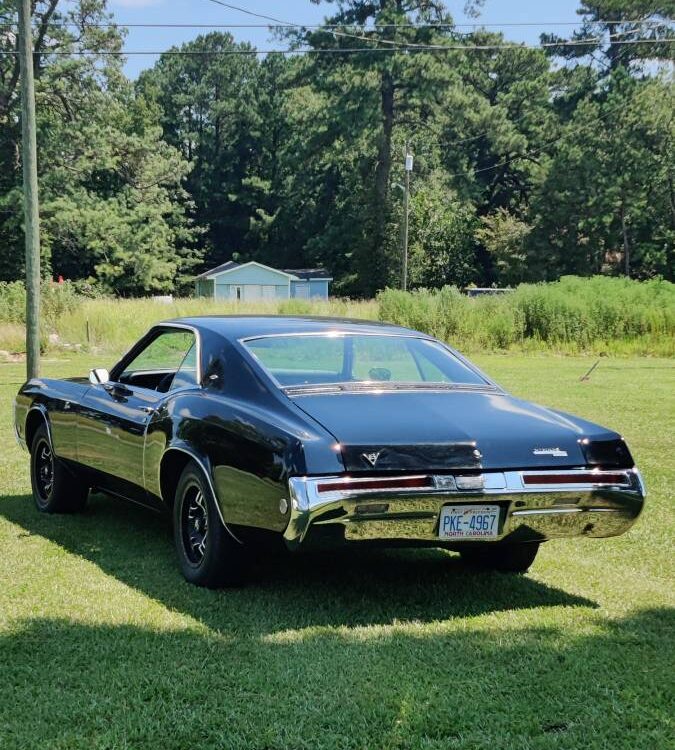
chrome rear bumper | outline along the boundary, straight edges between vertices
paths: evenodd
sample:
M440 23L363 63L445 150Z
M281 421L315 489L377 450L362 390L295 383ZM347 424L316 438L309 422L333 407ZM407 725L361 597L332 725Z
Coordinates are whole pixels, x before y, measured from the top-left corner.
M403 490L391 489L391 479L386 477L387 489L363 489L350 477L296 477L289 481L291 499L290 520L284 535L287 544L292 550L301 546L325 546L340 542L378 542L388 544L406 544L458 548L466 544L486 544L503 540L528 542L578 536L609 537L622 534L634 524L642 509L645 495L644 485L637 469L611 471L583 470L487 472L479 477L427 477L433 486L421 489ZM498 537L489 541L471 540L448 540L440 538L438 529L441 507L448 505L491 504L500 508ZM477 489L465 489L473 484Z

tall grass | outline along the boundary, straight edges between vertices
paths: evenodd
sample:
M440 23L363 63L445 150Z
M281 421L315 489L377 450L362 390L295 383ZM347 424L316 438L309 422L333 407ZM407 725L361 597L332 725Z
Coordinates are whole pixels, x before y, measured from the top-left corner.
M675 356L675 285L659 280L640 282L625 279L598 277L588 279L565 277L558 282L520 286L512 293L500 296L468 298L454 288L448 287L435 291L420 290L410 293L387 289L372 301L331 300L324 302L293 300L247 303L201 299L179 299L168 305L147 299L125 300L109 298L88 299L72 285L47 285L43 291L43 345L49 345L48 333L56 333L63 344L112 352L123 351L154 324L170 318L197 315L254 314L316 315L382 320L423 331L448 342L467 352L505 350L578 352ZM21 283L0 284L0 350L22 351L25 294Z
M511 349L537 350L546 349L574 353L578 352L675 355L675 285L661 280L640 282L624 279L601 277L590 278L564 277L559 281L545 284L523 284L510 294L469 298L449 287L436 291L419 290L410 294L388 289L378 296L380 319L422 330L468 351Z
M311 315L365 318L377 319L378 307L376 301L360 302L345 300L332 300L325 302L311 302L303 300L290 300L263 302L216 301L205 299L179 299L170 304L164 304L149 300L102 299L85 301L76 308L65 313L59 319L55 329L62 341L80 343L87 346L112 351L119 351L126 348L156 323L167 319L200 315L225 315L248 314L277 315Z

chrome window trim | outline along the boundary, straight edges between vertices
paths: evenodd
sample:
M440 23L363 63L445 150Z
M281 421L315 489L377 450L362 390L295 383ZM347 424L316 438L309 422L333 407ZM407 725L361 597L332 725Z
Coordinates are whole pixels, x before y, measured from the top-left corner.
M452 348L435 338L421 334L411 333L374 332L346 331L337 329L326 331L304 331L288 333L261 334L242 337L237 340L247 355L252 358L269 379L281 390L299 386L284 386L276 378L272 372L246 344L251 341L275 338L308 337L341 338L348 336L363 336L414 339L428 342L447 352L462 365L486 382L482 383L447 383L449 385L481 387L488 386L492 389L503 390L481 371ZM372 381L374 388L390 381ZM443 382L433 381L422 381L431 384L437 382L439 386L445 385ZM339 385L344 384L344 380L337 383L330 383L324 385ZM359 381L365 383L371 382L371 381ZM312 387L313 383L306 386Z
M123 355L114 365L111 371L115 372L135 348L138 343L155 331L160 331L170 329L186 330L191 332L195 337L196 342L197 368L197 382L194 387L202 388L203 369L202 362L202 342L200 330L196 327L188 324L169 322L161 322L151 327L142 338ZM144 392L157 393L152 389L144 389L137 387Z
M435 381L428 381L419 383L400 381L393 383L386 381L362 381L346 382L334 383L278 386L290 397L308 395L333 395L345 393L357 395L370 395L374 393L415 392L431 392L435 393L450 392L467 392L472 391L492 393L500 392L499 387L491 384L443 383Z

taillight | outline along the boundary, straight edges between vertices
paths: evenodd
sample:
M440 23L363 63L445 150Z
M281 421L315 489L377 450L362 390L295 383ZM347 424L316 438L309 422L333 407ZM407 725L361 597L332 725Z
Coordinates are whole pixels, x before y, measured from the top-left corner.
M337 491L347 492L356 491L403 490L413 488L430 488L434 487L433 479L428 476L413 476L415 477L352 479L335 480L317 484L317 491L321 493Z
M628 475L624 473L594 472L579 472L577 473L558 473L524 474L522 478L525 485L550 485L573 484L614 485L630 485L630 481Z
M616 439L600 441L586 438L579 441L586 460L586 465L610 468L630 468L635 464L627 446L623 439Z

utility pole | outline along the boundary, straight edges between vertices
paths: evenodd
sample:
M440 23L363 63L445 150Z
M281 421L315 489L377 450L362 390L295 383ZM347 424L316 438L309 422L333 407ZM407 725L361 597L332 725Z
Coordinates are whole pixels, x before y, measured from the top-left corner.
M408 263L408 249L409 227L409 205L410 177L413 167L413 155L408 152L408 143L406 140L405 147L405 175L404 198L404 215L403 260L402 285L403 291L407 291Z
M26 285L26 333L27 379L38 377L40 360L39 335L40 303L40 241L37 164L36 119L34 81L34 66L32 31L32 16L30 0L17 0L19 16L19 53L21 78L22 118L22 152L24 203Z

